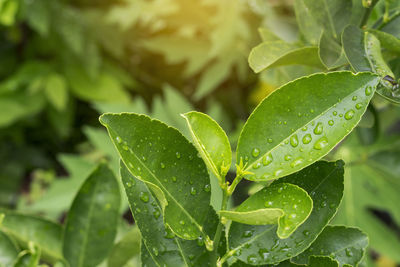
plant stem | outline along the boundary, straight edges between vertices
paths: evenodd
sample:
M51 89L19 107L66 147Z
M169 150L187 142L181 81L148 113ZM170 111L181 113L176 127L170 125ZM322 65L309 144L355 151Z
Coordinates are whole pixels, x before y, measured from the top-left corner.
M362 20L360 24L360 27L363 28L367 23L371 13L374 7L377 3L380 0L372 0L368 7L366 7L366 10L363 16Z
M220 218L214 238L213 243L214 249L212 257L212 261L214 264L215 265L218 259L218 249L221 236L224 225L221 221L221 218ZM221 187L223 191L223 197L221 205L221 210L226 210L228 201L230 196L229 194L228 196L227 184L226 184L222 187Z
M227 189L227 193L230 197L234 191L236 187L242 179L243 178L240 174L239 176L236 176L232 183Z

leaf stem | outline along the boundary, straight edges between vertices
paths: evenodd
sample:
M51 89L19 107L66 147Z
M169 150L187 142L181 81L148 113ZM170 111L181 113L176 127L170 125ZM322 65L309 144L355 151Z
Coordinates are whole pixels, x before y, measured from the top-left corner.
M242 180L243 176L239 175L238 176L237 175L230 186L228 186L227 191L228 196L231 196L233 193L236 187L239 183Z
M217 228L213 242L214 249L212 257L212 262L216 264L216 263L218 259L218 251L219 243L221 238L222 232L224 225L221 220L221 216ZM226 210L228 201L230 196L228 193L228 187L227 183L222 187L221 187L223 191L223 197L221 205L221 210Z
M365 25L366 26L367 23L371 13L374 7L377 3L380 0L366 0L368 1L363 0L363 4L366 9L366 10L361 21L360 26L362 29Z

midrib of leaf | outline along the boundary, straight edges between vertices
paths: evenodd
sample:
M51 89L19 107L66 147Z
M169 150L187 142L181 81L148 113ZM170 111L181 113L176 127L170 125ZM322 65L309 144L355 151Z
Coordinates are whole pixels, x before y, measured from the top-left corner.
M190 266L189 263L188 263L182 248L180 242L181 241L177 238L175 238L175 241L179 249L179 253L180 253L184 261L184 262L186 265L188 267Z
M250 164L249 165L245 170L251 172L252 166L253 164L258 162L262 162L263 157L264 157L271 153L283 143L287 140L293 135L296 134L301 131L301 129L316 120L320 118L324 115L328 113L332 108L333 107L339 103L344 101L346 99L350 98L352 93L350 93L340 101L336 102L335 104L331 105L324 111L317 116L310 120L306 123L301 126L294 132L277 144L276 146L269 150L261 156L255 161ZM350 131L342 137L339 141L339 142L345 138L351 131ZM308 166L307 165L297 170L296 172L301 170ZM361 87L354 91L353 93L363 88L364 87ZM315 161L322 158L324 156L323 155L318 158ZM328 153L335 147L333 146L327 153ZM359 123L356 123L351 130L355 128L355 126ZM361 120L361 116L359 120L360 121ZM273 93L276 92L275 90Z
M217 168L212 160L210 155L209 154L201 144L198 137L192 129L192 127L190 123L188 123L189 125L189 129L195 138L194 139L198 146L204 154L207 161L212 168L212 170L217 177L219 181L223 181L223 178L221 177L219 172ZM185 115L185 117L184 118L189 122Z
M79 251L81 252L78 259L78 266L82 266L83 261L86 250L87 243L88 241L88 231L85 232L87 233L84 237L83 244L83 249ZM87 217L91 218L91 217L93 210L93 199L96 194L95 193L97 192L98 182L95 183L94 192L91 196L89 208L88 214L89 216ZM89 219L86 229L90 229L91 221L93 220Z
M158 185L154 185L163 189L162 193L166 192L168 195L183 212L186 215L205 237L207 237L207 235L203 230L202 226L200 226L197 222L180 204L163 185L154 173L149 169L147 167L139 157L134 152L130 154L132 154L142 166L145 170L147 170L150 175L158 182ZM129 166L128 165L125 161L124 156L123 158L118 148L117 150L119 155L123 162L124 162L125 166ZM147 184L151 182L147 181L140 179L142 177L138 176L137 178ZM115 146L118 147L117 143L116 145L114 139L114 138L110 137ZM107 128L115 134L117 133L107 126ZM129 173L130 171L128 167ZM172 227L171 230L173 231Z
M230 255L232 250L232 254L246 245L246 244L254 242L257 239L267 233L275 227L272 227L267 230L263 232L239 246L233 249L226 253L230 253ZM310 191L310 195L313 193L337 170L337 167L335 167L325 178ZM307 249L307 247L305 247L303 251L299 252L299 254ZM303 223L308 219L312 212L311 212L304 222ZM317 233L317 234L314 239L314 240L318 237L319 233ZM322 229L321 229L320 233L324 230ZM310 245L312 243L311 241Z
M145 241L144 243L143 241L143 245L144 244L146 249L150 255L153 261L158 267L162 267L157 261L150 250L148 248Z

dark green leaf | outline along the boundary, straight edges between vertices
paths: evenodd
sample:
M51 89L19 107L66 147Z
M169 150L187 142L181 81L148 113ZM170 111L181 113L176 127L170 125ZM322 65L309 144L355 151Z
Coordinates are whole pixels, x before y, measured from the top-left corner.
M344 30L342 36L343 49L350 64L352 68L355 72L371 71L370 61L369 63L368 57L364 48L364 32L357 27L353 25L348 25Z
M274 184L263 189L251 196L246 200L234 211L220 211L220 215L237 222L254 225L278 224L277 235L281 238L287 238L307 219L311 212L312 208L312 200L305 190L299 187L291 184Z
M295 44L290 44L283 41L275 41L273 42L265 42L253 48L249 56L249 63L251 68L257 73L269 68L286 65L306 65L315 67L325 69L320 60L318 54L318 48L313 46L304 47L300 47Z
M318 44L321 34L322 28L321 30L321 25L315 22L315 21L310 13L310 11L304 3L304 0L295 0L294 5L294 7L296 15L296 19L300 30L304 37L310 44L314 44L314 45Z
M2 210L0 211L6 215L0 227L1 230L16 240L22 248L27 248L30 241L40 248L43 260L50 262L54 262L62 258L61 247L62 230L61 225L41 218L17 213L9 211Z
M119 218L120 198L119 185L113 173L106 164L102 163L95 169L82 186L74 200L67 216L63 244L63 252L64 256L71 266L77 267L86 266L95 266L101 262L107 255L112 247L116 232Z
M302 78L289 83L275 91L260 103L250 116L243 129L239 139L237 151L237 162L243 160L246 166L245 171L253 172L253 175L246 175L246 179L258 181L265 181L279 178L297 171L311 164L325 155L353 129L359 121L373 95L374 89L379 81L378 76L367 73L363 73L355 75L349 72L335 72L327 74L317 74Z
M340 263L340 266L347 264L355 266L359 263L364 255L366 247L368 246L368 237L357 228L347 228L343 226L327 226L310 247L301 254L291 260L300 264L307 264L309 260L309 256L315 255L328 256L336 260Z
M210 201L210 182L206 166L202 160L197 156L198 152L176 129L169 127L157 120L151 120L148 116L133 114L123 113L121 114L104 114L100 119L101 123L106 126L113 142L118 150L123 161L131 173L149 185L161 203L165 222L179 236L186 239L195 239L201 236L208 238L202 227L207 215Z
M398 54L400 53L400 39L394 36L393 35L382 31L370 29L368 31L375 35L379 40L382 46L383 47L390 51L394 52Z
M334 69L342 66L347 63L344 52L340 43L327 31L323 31L321 37L319 41L318 53L321 60L327 69Z
M30 242L29 249L30 250L25 250L19 253L18 257L15 262L13 266L16 267L37 267L39 263L41 254L40 248L31 243Z
M336 212L338 206L341 200L343 191L343 162L328 162L320 161L298 172L275 182L275 184L288 183L297 185L305 190L311 196L314 206L312 213L304 223L287 239L280 239L276 233L277 226L273 225L261 226L253 226L236 223L232 223L229 234L229 255L232 255L242 261L252 264L274 264L290 258L297 255L306 249L316 238Z
M339 263L334 259L330 258L332 257L324 256L315 256L313 255L309 257L309 264L306 266L313 267L339 267Z
M222 184L225 180L225 176L231 167L232 156L230 144L227 136L223 129L211 118L207 115L199 112L190 112L182 115L186 120L192 136L195 145L207 166L211 170Z
M138 227L133 226L131 230L117 243L115 244L110 253L106 264L110 267L117 266L124 266L128 261L134 257L139 255L140 251L141 235Z

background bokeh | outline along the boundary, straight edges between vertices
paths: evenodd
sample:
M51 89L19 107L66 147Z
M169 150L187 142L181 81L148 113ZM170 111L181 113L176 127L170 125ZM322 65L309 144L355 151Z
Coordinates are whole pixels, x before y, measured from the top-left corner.
M247 59L251 49L262 41L260 36L273 36L289 43L304 43L308 38L298 29L293 0L72 0L0 0L0 206L39 215L54 220L63 221L67 210L81 184L99 161L106 159L118 174L118 157L105 131L98 122L98 116L105 112L132 112L145 113L179 129L189 137L185 123L179 114L191 110L197 110L210 114L227 132L234 149L241 128L249 114L262 99L281 85L293 79L319 71L313 67L301 66L286 66L269 69L256 76L249 67ZM344 159L346 163L345 197L333 223L358 226L369 234L371 247L364 264L368 266L396 266L400 261L400 108L376 97L358 128L326 158ZM120 236L131 228L132 220L125 201L122 208ZM243 182L233 204L237 204L256 188L250 183ZM400 76L400 55L385 54L396 76ZM371 24L383 14L385 1L381 1L372 14ZM398 0L387 1L394 8L399 8ZM136 266L133 259L127 266ZM217 192L213 200L219 201Z

